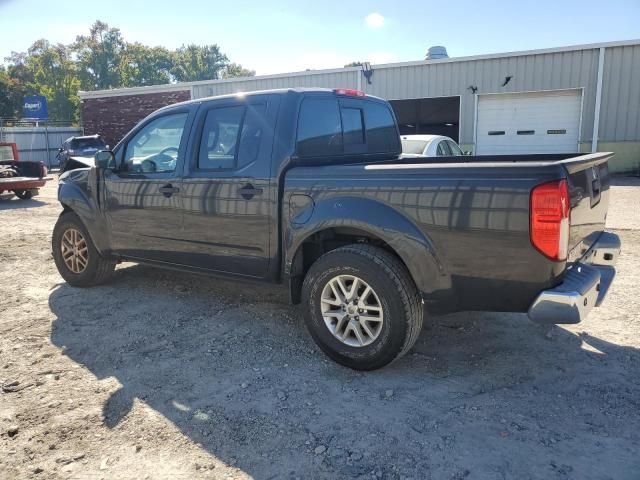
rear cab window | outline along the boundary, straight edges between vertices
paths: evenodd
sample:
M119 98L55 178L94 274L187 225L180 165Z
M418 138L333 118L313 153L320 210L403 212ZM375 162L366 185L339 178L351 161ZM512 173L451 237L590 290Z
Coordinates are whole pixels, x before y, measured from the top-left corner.
M9 144L5 144L5 145L0 144L0 161L13 161L15 160L13 146Z
M319 95L305 97L301 104L298 120L297 143L296 151L299 157L323 157L343 155L370 154L381 154L396 155L402 152L396 122L389 106L383 102L366 98L353 98L330 95Z

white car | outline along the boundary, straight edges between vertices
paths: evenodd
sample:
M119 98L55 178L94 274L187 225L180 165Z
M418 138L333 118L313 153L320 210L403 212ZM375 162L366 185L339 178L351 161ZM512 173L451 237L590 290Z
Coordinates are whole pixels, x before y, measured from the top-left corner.
M435 157L442 156L461 156L465 154L460 148L457 143L450 138L445 136L435 135L401 135L402 151L402 156L406 158L421 156Z

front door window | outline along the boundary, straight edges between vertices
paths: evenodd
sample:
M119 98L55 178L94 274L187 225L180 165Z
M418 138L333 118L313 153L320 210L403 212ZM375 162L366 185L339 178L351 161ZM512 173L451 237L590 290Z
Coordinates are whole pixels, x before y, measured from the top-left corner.
M153 120L145 126L131 139L127 145L124 159L123 170L128 172L151 173L166 173L175 171L178 158L180 144L188 114L186 112L162 116Z

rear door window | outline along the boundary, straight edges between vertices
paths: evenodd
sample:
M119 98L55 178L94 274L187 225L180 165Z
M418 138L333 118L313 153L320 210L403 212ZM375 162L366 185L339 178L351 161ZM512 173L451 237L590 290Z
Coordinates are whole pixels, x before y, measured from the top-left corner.
M230 107L216 108L210 110L207 114L204 125L200 145L198 161L198 169L227 169L234 168L236 164L236 150L241 126L245 110L243 106L234 106Z
M260 150L261 143L263 136L267 134L264 130L268 127L265 119L267 104L248 104L246 110L244 120L241 131L237 159L237 167L241 168L257 160Z

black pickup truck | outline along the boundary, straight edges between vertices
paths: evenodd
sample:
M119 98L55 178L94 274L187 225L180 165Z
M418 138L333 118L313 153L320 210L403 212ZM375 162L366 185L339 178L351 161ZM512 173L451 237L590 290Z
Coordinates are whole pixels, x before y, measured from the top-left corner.
M286 284L294 303L302 302L307 327L319 347L336 362L363 371L382 367L410 350L420 332L424 314L468 310L527 312L534 322L577 323L603 298L616 270L612 269L621 247L617 236L604 231L609 197L608 153L583 155L472 156L444 158L401 158L401 142L393 113L388 103L355 90L287 89L201 99L162 108L142 121L112 150L96 154L96 167L71 171L61 176L58 197L64 209L53 231L53 252L59 272L70 285L84 287L107 281L119 260L150 263L162 267Z

